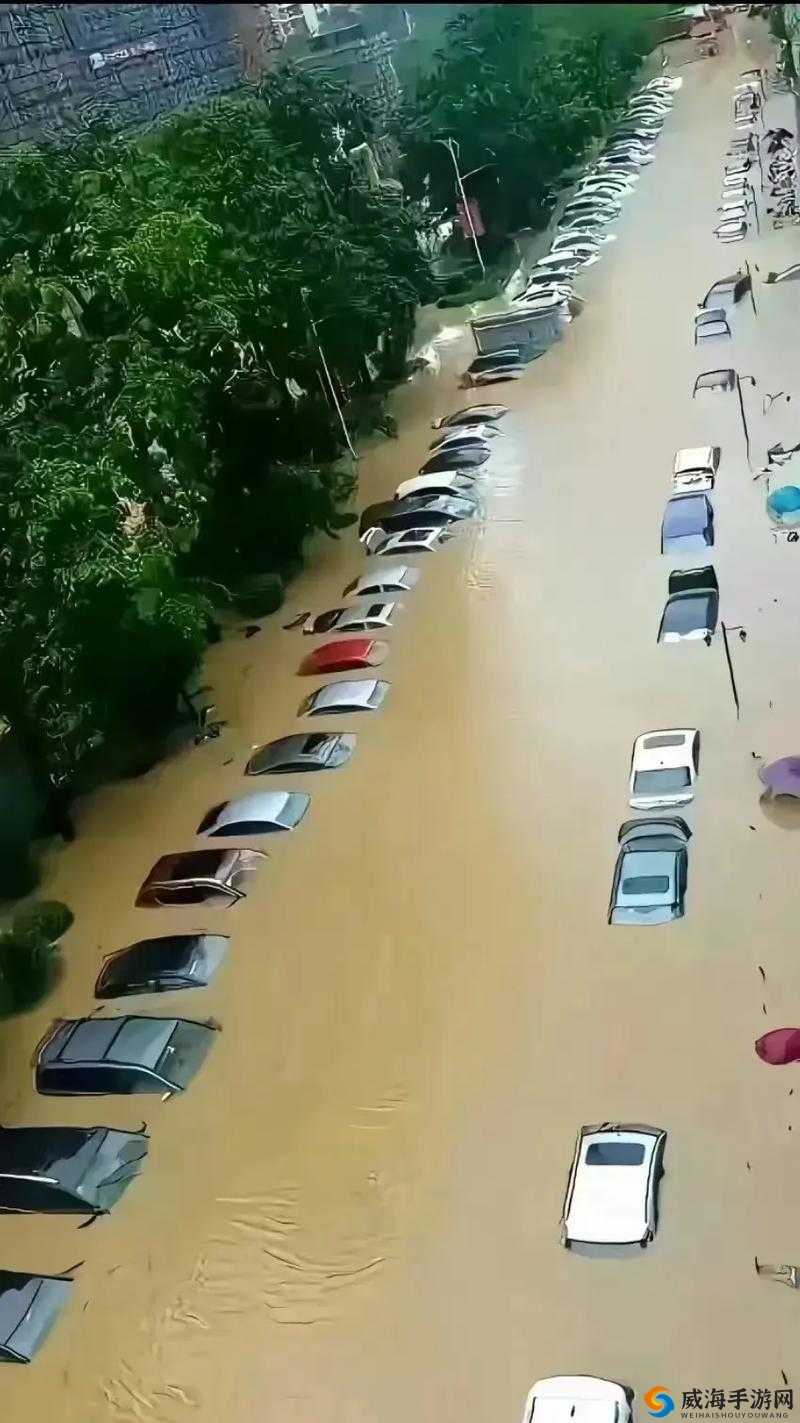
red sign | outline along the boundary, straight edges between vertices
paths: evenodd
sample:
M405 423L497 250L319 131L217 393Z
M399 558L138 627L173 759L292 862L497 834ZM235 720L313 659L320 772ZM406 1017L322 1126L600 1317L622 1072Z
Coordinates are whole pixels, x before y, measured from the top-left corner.
M464 235L471 238L473 234L478 237L485 235L485 231L478 202L475 198L468 198L469 218L461 200L457 201L456 210L458 223Z

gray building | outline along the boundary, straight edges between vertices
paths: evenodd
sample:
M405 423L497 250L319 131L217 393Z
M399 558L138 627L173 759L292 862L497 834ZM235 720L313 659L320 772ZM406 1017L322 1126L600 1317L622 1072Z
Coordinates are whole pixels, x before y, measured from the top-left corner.
M0 5L0 146L8 149L32 139L61 137L79 130L88 120L105 112L114 123L126 126L145 122L166 110L182 107L236 87L260 62L257 33L249 34L247 21L263 7L219 4L71 4Z

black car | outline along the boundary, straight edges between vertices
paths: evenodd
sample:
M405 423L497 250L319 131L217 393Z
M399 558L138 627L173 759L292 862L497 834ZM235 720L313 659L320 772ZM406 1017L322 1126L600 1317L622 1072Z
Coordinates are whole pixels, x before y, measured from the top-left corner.
M134 994L177 990L206 986L221 963L227 949L228 936L191 933L143 939L105 958L95 985L95 997L107 999Z
M0 1128L0 1211L11 1213L45 1213L97 1215L107 1213L139 1173L148 1151L148 1138L144 1132L128 1132L100 1126L88 1128L69 1126Z

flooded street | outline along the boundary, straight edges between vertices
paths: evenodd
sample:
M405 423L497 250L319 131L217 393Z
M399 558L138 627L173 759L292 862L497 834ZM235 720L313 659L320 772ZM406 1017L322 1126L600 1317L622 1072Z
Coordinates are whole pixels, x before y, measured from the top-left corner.
M135 891L158 854L194 846L193 831L209 806L254 787L241 773L253 745L301 729L296 706L315 683L295 674L312 641L280 627L296 610L332 608L364 564L354 531L321 545L281 615L249 642L236 635L210 651L205 677L228 727L221 737L79 807L79 839L49 857L43 892L75 910L60 988L37 1012L2 1026L0 1060L3 1122L150 1125L147 1169L112 1215L79 1234L70 1219L0 1219L3 1266L52 1274L84 1259L69 1306L36 1364L2 1373L6 1418L220 1423L417 1423L516 1420L533 1379L565 1371L621 1379L636 1389L781 1386L781 1368L800 1389L800 1300L756 1278L752 1258L800 1262L800 1095L793 1070L767 1071L752 1046L766 1028L800 1024L800 968L793 924L798 836L761 813L755 761L800 751L800 545L775 545L746 461L735 396L690 397L697 371L728 363L759 381L746 395L756 469L767 445L800 439L800 284L763 288L762 275L800 257L796 228L725 248L712 237L738 72L770 58L765 25L736 17L718 59L686 66L671 117L601 259L576 282L588 305L561 342L520 381L486 392L511 407L482 482L486 519L428 558L389 639L389 697L379 714L320 724L359 733L352 763L334 774L284 779L313 800L298 832L268 841L269 863L243 903L230 911L134 910ZM60 1099L35 1096L30 1054L53 1017L87 1014L101 956L141 936L196 928L231 934L229 957L208 991L129 1002L130 1010L215 1018L223 1025L208 1062L184 1098ZM704 741L692 825L686 918L662 929L607 928L606 912L634 736L650 728L699 726ZM590 1260L559 1248L559 1216L577 1128L601 1120L645 1122L668 1130L659 1234L649 1250ZM721 616L729 627L742 709L737 722L722 642L656 645L670 562L659 554L659 527L676 448L713 443L723 446L714 500ZM402 438L377 444L361 461L359 506L387 496L422 463L433 417L465 403L455 381L472 355L464 328L441 341L442 373L417 375L391 402ZM709 286L748 258L758 264L757 319L745 301L732 312L733 341L692 346L693 310ZM770 101L767 123L789 118L786 99ZM761 416L765 391L793 394Z

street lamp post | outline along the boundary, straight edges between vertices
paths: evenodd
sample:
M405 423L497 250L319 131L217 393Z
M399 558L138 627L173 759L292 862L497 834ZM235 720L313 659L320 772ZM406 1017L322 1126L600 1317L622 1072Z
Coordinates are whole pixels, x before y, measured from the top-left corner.
M457 146L452 138L433 140L446 148L450 154L453 163L457 185L461 195L462 204L469 227L478 262L484 278L486 274L486 268L481 252L473 221L471 210L469 206L457 160L456 151Z
M357 458L357 453L352 444L341 407L322 346L318 339L317 326L308 303L309 288L301 288L301 298L308 317L316 346L334 404L343 432L347 446L353 458Z

